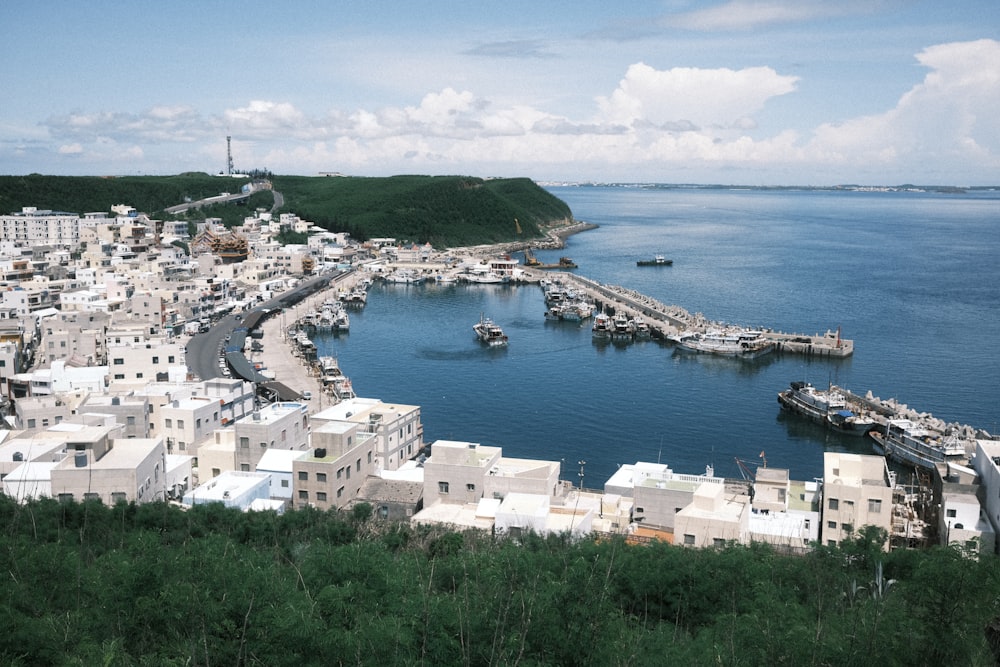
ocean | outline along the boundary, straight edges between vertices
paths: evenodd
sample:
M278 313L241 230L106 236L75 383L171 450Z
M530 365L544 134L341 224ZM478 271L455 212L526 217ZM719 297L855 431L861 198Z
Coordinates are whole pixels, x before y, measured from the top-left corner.
M716 474L739 478L742 466L786 468L794 480L821 478L824 450L871 453L870 441L837 434L780 411L775 396L796 379L822 387L832 382L858 393L893 399L939 418L1000 433L1000 192L940 193L592 186L554 186L547 189L570 205L575 218L600 227L568 238L565 249L535 252L543 263L569 255L580 267L573 271L602 283L620 285L717 321L808 334L838 330L855 344L855 355L843 360L810 359L794 354L770 355L753 362L679 353L669 344L653 341L620 344L593 342L589 324L545 321L542 291L537 285L374 285L364 309L352 312L351 332L314 337L320 354L335 355L360 396L421 407L425 443L444 438L503 447L504 455L561 461L561 478L598 490L620 465L642 461L660 462L680 473L700 473L712 465ZM485 349L471 331L482 313L495 320L511 338L507 348ZM636 267L636 261L660 253L673 260L671 267Z

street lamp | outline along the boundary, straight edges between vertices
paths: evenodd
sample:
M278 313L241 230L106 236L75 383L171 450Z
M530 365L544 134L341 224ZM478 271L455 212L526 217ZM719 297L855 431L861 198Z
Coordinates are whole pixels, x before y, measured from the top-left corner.
M580 471L579 471L578 475L580 479L580 489L583 490L584 472L584 468L586 464L586 460L579 460L578 463L580 467Z

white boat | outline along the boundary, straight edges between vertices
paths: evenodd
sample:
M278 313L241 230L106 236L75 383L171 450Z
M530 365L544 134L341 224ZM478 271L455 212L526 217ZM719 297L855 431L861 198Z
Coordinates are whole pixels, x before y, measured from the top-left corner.
M894 419L886 422L884 429L878 429L868 432L874 441L874 451L898 462L926 469L933 469L936 463L954 463L966 466L975 452L976 440L930 430L926 426L908 419Z
M498 346L507 345L508 341L508 337L503 331L501 327L482 314L480 321L473 325L473 329L480 341L491 346Z
M609 340L612 336L613 326L611 317L602 311L595 315L592 327L592 334L593 338L603 340Z
M629 324L629 319L625 313L618 311L612 318L612 338L620 341L633 339L633 332Z
M424 282L424 277L415 271L411 269L400 268L384 276L386 282L398 284L418 284Z
M677 344L679 349L686 351L736 357L746 359L752 359L771 352L774 348L774 343L764 338L761 331L746 329L739 330L712 330L704 332L686 332L670 336L669 339Z
M875 427L876 421L870 416L850 408L846 395L841 391L833 387L827 390L819 390L806 382L792 382L789 388L779 393L777 399L782 408L806 417L812 421L849 435L862 436Z
M637 315L631 320L629 325L636 339L645 340L650 339L652 335L651 329L648 323L639 315Z

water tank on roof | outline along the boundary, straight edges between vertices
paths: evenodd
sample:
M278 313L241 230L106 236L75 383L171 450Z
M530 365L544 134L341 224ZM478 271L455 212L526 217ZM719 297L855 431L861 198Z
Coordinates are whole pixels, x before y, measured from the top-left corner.
M315 451L315 457L318 458L325 458L327 454L327 452L326 448L316 448Z
M87 466L87 456L86 451L77 451L74 458L75 467L79 468Z
M19 451L15 451L12 456L12 460L16 462L24 461L23 460L23 453Z

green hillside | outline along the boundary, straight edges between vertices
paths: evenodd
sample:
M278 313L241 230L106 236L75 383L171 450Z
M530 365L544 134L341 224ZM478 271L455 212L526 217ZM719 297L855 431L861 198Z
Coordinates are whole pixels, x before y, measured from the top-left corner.
M486 179L458 176L397 176L385 178L338 177L334 178L278 176L273 179L274 188L286 198L284 208L333 231L347 231L358 240L386 237L447 247L506 242L538 237L544 225L571 220L572 213L566 204L528 179Z
M285 202L279 212L292 212L331 231L346 231L359 241L380 236L447 247L509 242L540 237L546 225L571 221L573 215L566 204L528 179L484 179L461 176L397 176L384 178L276 176L272 180L274 190L282 195ZM107 211L115 204L128 204L155 217L167 217L163 209L188 201L214 196L224 191L235 192L250 179L222 178L205 174L192 173L166 177L73 177L33 175L21 176L0 176L0 214L18 212L25 206L77 213ZM258 207L271 208L275 200L270 191L256 192L246 205L218 204L184 213L185 219L222 218L226 225L239 224L248 211Z
M194 200L217 195L222 191L237 192L249 179L224 178L201 173L187 173L174 176L159 177L149 176L102 177L94 176L82 177L50 176L34 174L23 176L0 176L0 214L18 212L26 206L81 214L87 212L108 212L114 204L127 204L140 211L152 214L190 199Z
M695 550L661 543L630 545L619 539L577 541L528 535L516 542L487 535L379 522L366 504L349 513L302 510L243 513L216 503L183 510L166 504L105 506L44 500L23 504L0 496L0 587L2 624L0 662L5 665L380 665L908 665L996 665L990 643L1000 610L1000 569L990 553L978 560L948 548L880 553L881 536L860 532L856 541L786 557L763 545Z

